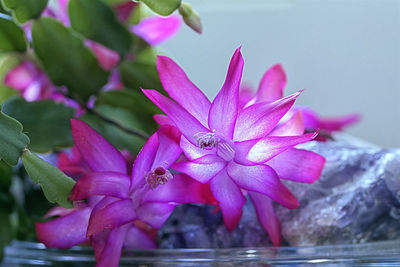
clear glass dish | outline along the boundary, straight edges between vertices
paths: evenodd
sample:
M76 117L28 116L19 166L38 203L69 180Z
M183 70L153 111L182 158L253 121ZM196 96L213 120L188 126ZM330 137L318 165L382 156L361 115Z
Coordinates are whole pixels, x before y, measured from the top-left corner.
M138 266L142 267L159 266L292 266L400 266L400 241L387 241L363 244L322 246L298 247L235 248L227 249L201 249L145 250L125 251L121 257L120 266ZM4 261L0 267L33 266L75 266L94 266L95 262L92 249L88 247L75 247L69 250L48 249L43 244L37 243L15 241L6 248Z

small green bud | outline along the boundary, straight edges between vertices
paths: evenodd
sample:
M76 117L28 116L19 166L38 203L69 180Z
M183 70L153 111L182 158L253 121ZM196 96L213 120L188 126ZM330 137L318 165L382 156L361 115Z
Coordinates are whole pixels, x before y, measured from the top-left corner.
M202 26L200 16L192 9L191 5L185 2L182 2L179 8L179 12L181 15L185 23L191 28L195 31L200 34L202 33Z

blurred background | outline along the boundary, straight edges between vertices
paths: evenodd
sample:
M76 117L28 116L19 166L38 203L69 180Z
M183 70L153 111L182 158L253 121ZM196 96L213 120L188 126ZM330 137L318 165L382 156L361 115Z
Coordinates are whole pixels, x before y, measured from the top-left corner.
M352 134L384 147L400 147L400 0L246 0L188 0L201 16L204 28L202 36L197 35L187 27L182 27L178 35L161 46L161 50L165 52L181 65L193 82L213 98L223 84L230 58L237 47L241 45L245 63L243 81L251 85L256 89L263 74L268 68L276 63L281 63L286 71L288 82L285 93L287 95L301 89L306 89L297 103L314 108L320 115L329 116L342 115L355 112L362 114L362 121L347 130Z

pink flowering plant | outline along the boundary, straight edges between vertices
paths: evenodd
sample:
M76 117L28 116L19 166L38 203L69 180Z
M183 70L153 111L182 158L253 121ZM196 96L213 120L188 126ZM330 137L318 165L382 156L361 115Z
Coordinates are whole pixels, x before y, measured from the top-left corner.
M20 0L16 2L0 0L0 200L0 226L6 234L0 240L1 249L13 239L40 241L50 248L67 249L77 245L93 247L97 266L117 267L123 249L157 249L157 233L179 204L215 205L215 212L221 212L226 229L231 232L238 226L246 201L251 201L260 224L268 234L273 245L282 245L280 223L274 211L275 204L294 210L301 204L285 185L285 180L302 183L312 183L320 177L326 160L321 155L296 147L303 143L319 139L356 121L356 116L327 119L320 118L313 110L293 105L303 90L284 97L286 75L279 64L265 72L256 93L241 84L244 61L239 47L235 52L228 67L225 82L215 98L210 101L171 58L157 54L155 46L167 40L177 33L183 21L199 34L202 30L199 17L190 5L179 0L161 1L109 1L87 0Z

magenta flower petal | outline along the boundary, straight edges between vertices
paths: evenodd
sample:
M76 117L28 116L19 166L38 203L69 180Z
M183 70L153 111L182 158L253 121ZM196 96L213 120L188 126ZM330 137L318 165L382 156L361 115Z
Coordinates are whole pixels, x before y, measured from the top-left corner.
M239 110L243 109L249 102L254 97L254 93L251 87L247 85L242 86L240 87L239 94Z
M270 199L264 195L254 192L249 192L249 195L253 204L255 207L258 219L262 226L267 231L274 246L280 246L281 242L281 226L279 220L275 214L271 199Z
M132 226L133 227L130 227L125 238L124 247L124 248L129 249L155 249L158 247L155 243L147 234L136 227Z
M197 181L184 174L175 174L173 179L172 179L165 184L156 188L148 193L144 198L146 202L163 202L170 203L168 202L183 203L204 203L209 204L215 201L212 195L208 184L204 184Z
M246 108L241 111L238 116L236 123L234 135L234 141L240 141L260 138L269 134L275 127L282 117L287 113L294 103L296 99L300 94L298 91L297 93L271 103L269 102L265 102L257 103Z
M27 87L23 90L22 94L26 101L33 101L40 100L42 91L42 86L40 82L38 81L34 81Z
M155 16L142 19L139 24L130 26L130 31L139 36L151 45L157 45L165 41L170 38L177 33L181 25L182 21L180 16L174 15L166 17Z
M210 150L202 149L197 146L196 146L191 143L183 136L181 138L180 145L186 157L190 160L194 160L202 157L209 154L215 154L215 150Z
M133 203L131 199L123 199L111 203L99 209L93 210L89 220L89 224L87 230L87 237L100 232L106 229L115 228L128 223L132 221L137 217L135 213Z
M18 90L22 90L28 87L29 85L35 81L35 77L38 73L36 68L32 63L28 61L25 61L15 67L10 71L7 74L4 79L4 84L10 87L14 88Z
M179 145L180 141L181 134L177 128L173 126L161 126L157 132L158 136L158 143L159 143L156 155L151 169L154 169L160 166L164 168L167 168L175 162L178 158L181 155L182 151Z
M90 208L85 208L80 210L76 210L62 217L57 218L49 221L35 224L37 236L39 241L43 243L48 247L66 249L83 242L87 240L86 235L86 230L88 223L91 210Z
M174 164L172 168L176 170L184 173L202 183L206 183L212 178L216 175L226 166L226 162L219 157L215 155L209 154L195 160L191 161L181 161Z
M138 219L144 222L157 229L159 229L164 223L168 218L176 206L171 204L165 203L158 203L154 202L156 203L146 203L142 205L138 208L137 207L136 212Z
M69 0L58 0L58 8L59 6L58 18L65 26L69 26L70 24L69 18L68 15L68 6Z
M128 20L133 10L138 3L132 2L133 1L129 1L127 2L118 4L114 6L114 9L117 17L120 21L125 22Z
M158 134L154 133L147 141L139 153L134 163L132 173L132 180L131 189L140 187L146 183L145 176L150 169L156 156L157 151L157 147L159 143L158 140Z
M300 149L291 148L281 153L267 162L267 164L273 168L278 174L280 178L285 179L292 180L297 182L312 183L318 179L321 175L325 162L325 158L311 151Z
M91 243L95 250L96 258L96 267L119 267L119 260L122 252L122 248L125 240L126 235L129 229L130 225L124 225L124 226L113 229L107 233L106 240L104 240L104 236L102 236L96 240L97 239L93 239Z
M272 67L266 71L261 80L257 91L256 98L256 102L273 101L277 100L283 97L283 91L286 84L286 76L284 70L280 64L277 64Z
M351 115L339 116L341 117L324 118L320 118L319 121L319 127L324 130L330 132L335 131L339 131L348 126L355 123L360 121L360 115L358 114L349 114Z
M257 192L267 196L284 206L288 208L296 208L300 205L298 201L293 195L280 181L278 176L274 170L270 167L266 165L245 166L231 162L227 168L228 174L232 179L239 187L249 191Z
M93 172L79 178L72 191L69 198L71 200L81 200L89 197L95 195L103 195L112 196L120 198L128 198L129 196L130 179L127 175L115 172Z
M298 144L310 141L316 137L318 133L311 133L305 134L301 136L268 136L258 141L257 140L253 140L235 143L236 151L235 158L238 163L249 165L257 163L264 163L272 158L288 149L293 147Z
M238 111L238 100L239 88L244 64L242 56L240 52L240 47L235 52L231 60L225 82L218 94L213 101L209 113L208 122L210 130L216 130L216 132L227 138L232 139L236 120Z
M64 216L71 213L72 212L73 212L77 209L70 209L64 208L60 206L56 206L52 208L44 215L44 218L48 218L58 216Z
M270 136L298 136L303 134L305 130L302 113L299 111L293 114L287 121L280 124L270 133Z
M223 214L224 223L229 231L233 231L239 222L242 215L242 208L246 200L238 186L234 183L225 170L214 177L210 182L211 191L218 202Z
M158 56L157 61L157 67L163 87L168 93L172 99L173 99L189 112L200 122L207 127L208 125L208 114L211 104L205 95L200 91L196 85L191 82L185 73L174 61L167 57L163 56Z
M203 126L200 122L187 111L179 105L169 99L158 92L154 90L143 90L144 94L164 112L166 113L168 117L172 120L182 133L191 143L196 144L195 135L199 133L206 133L210 131Z
M75 144L87 165L95 172L112 171L114 172L127 173L127 169L126 162L124 158L118 150L116 149L98 133L94 130L88 125L84 122L76 119L71 119L71 130L72 134Z
M160 125L167 125L176 126L173 121L168 118L167 116L160 114L155 114L154 116L153 114L153 119Z
M305 129L311 130L314 129L320 129L319 120L318 114L313 110L311 108L302 106L303 107L294 107L292 112L301 111L303 118L304 125Z
M119 54L115 51L108 48L96 42L89 40L85 40L84 44L94 53L99 64L104 70L109 71L115 67L118 63L120 59Z
M90 243L94 250L94 252L97 262L101 257L101 255L107 243L108 238L111 231L111 229L107 229L103 231L90 237Z

